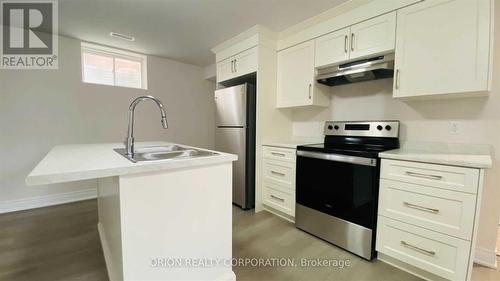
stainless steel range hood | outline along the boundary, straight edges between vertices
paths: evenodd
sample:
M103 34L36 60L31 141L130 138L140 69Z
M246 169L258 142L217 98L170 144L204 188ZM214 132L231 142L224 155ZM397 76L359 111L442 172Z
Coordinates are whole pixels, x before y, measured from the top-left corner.
M365 81L379 79L389 78L394 76L394 54L388 54L350 62L319 69L317 71L316 79L318 83L324 84L330 86L334 86Z

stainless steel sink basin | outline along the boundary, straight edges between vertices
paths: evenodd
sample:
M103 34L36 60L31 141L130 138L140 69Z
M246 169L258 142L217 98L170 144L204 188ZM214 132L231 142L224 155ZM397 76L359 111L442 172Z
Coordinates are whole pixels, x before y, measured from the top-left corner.
M169 160L180 159L193 158L218 155L217 153L209 151L196 149L187 147L183 147L178 145L167 145L165 146L158 146L140 147L136 148L132 157L129 157L126 153L126 149L122 148L113 149L114 151L131 161L135 163L145 161L150 161Z

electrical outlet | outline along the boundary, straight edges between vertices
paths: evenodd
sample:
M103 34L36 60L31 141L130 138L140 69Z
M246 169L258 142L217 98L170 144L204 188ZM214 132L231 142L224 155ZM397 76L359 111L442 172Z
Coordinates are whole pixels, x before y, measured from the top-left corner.
M450 121L450 134L455 135L457 135L461 133L461 123L456 121L452 121L451 123Z

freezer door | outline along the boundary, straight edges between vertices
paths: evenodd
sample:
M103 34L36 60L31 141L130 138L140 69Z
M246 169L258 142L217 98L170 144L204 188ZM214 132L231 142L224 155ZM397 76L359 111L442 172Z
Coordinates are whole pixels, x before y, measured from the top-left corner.
M241 85L222 89L215 91L216 119L216 126L246 126L246 84Z
M246 161L246 128L216 128L216 150L228 153L237 154L239 159L233 163L233 203L247 209L246 202L246 187L245 183L246 173L245 165Z

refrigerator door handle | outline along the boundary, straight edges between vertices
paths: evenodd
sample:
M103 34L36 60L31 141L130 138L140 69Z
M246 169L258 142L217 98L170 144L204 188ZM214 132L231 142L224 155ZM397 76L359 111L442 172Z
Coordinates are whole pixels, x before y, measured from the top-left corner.
M227 125L229 126L217 126L217 128L229 128L242 129L246 127L244 126L233 126Z

